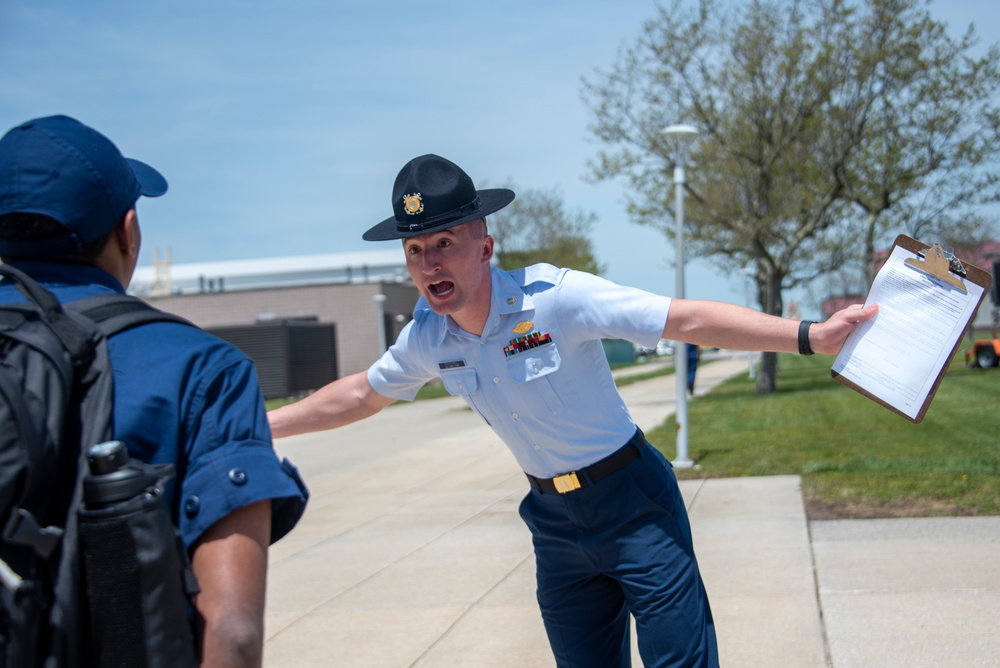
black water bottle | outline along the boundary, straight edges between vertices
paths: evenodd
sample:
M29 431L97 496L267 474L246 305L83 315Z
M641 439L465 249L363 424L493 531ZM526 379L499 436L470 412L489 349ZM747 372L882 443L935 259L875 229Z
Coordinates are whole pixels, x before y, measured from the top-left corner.
M87 451L88 474L83 478L83 502L78 512L79 541L87 601L92 660L87 665L153 668L185 668L197 665L194 635L189 614L189 599L198 589L191 565L167 506L163 490L175 472L171 464L154 465L131 459L123 441L108 441L91 446Z
M95 510L109 507L133 498L155 485L157 480L157 475L148 469L144 470L131 465L130 458L125 444L121 441L113 440L91 446L87 452L89 474L84 478L83 485L84 504L89 509Z

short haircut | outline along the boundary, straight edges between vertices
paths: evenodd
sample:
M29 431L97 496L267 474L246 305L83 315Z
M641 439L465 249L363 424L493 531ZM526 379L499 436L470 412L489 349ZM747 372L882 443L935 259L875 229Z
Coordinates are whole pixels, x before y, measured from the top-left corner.
M483 238L489 234L486 218L484 217L477 220L471 221L469 224L475 238Z

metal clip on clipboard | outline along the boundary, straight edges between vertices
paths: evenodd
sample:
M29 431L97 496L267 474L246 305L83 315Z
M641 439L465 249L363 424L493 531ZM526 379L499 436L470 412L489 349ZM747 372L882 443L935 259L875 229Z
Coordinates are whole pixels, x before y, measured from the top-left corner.
M938 244L934 244L930 249L917 254L925 259L921 260L912 258L904 260L906 265L939 279L966 293L967 289L962 277L966 276L966 271L960 260L953 254L946 251Z

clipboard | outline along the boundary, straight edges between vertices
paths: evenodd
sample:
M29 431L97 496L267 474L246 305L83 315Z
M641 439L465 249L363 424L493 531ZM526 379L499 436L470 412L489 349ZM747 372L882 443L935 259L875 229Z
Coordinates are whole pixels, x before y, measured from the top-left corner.
M898 235L890 252L890 259L898 247L914 255L905 259L903 268L930 276L932 281L923 281L923 290L934 291L930 297L936 299L951 290L956 290L965 310L956 318L953 329L933 348L937 358L925 364L926 375L912 403L908 403L882 387L879 380L870 380L881 374L889 388L892 384L887 371L862 368L863 373L852 367L863 366L861 362L852 365L852 351L862 350L864 336L874 327L882 313L882 306L874 322L870 322L855 330L848 338L831 371L832 378L915 424L922 421L946 371L960 344L962 338L992 283L992 276L981 268L960 260L937 244L929 245L904 235ZM872 299L875 288L879 283L878 277L866 301L866 306Z

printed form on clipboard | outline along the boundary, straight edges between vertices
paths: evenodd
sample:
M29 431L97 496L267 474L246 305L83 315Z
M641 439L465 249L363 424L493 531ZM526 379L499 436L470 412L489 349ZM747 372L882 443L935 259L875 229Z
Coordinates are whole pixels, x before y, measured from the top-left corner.
M877 302L879 310L875 318L859 325L847 339L832 368L832 377L914 423L922 420L964 333L988 289L992 279L985 271L947 254L937 245L931 247L901 234L872 285L864 306Z

